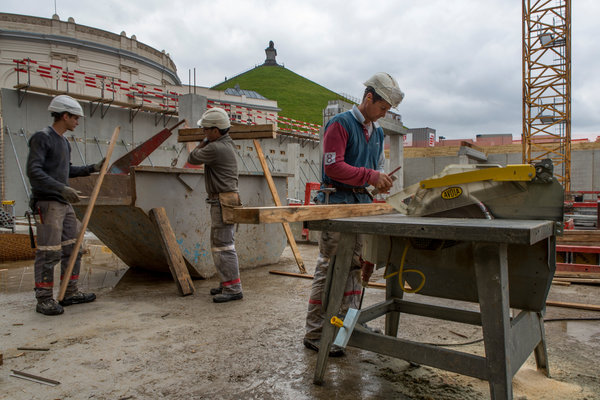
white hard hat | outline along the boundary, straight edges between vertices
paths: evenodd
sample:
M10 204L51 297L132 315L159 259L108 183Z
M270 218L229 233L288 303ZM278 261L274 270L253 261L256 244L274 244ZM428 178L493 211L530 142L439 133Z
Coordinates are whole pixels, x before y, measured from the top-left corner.
M198 122L198 125L203 128L209 128L216 127L219 129L225 129L230 128L231 125L229 115L221 108L215 107L206 111Z
M393 107L396 107L400 104L404 97L404 93L400 89L398 84L394 78L387 73L380 72L375 74L364 83L364 85L372 87L379 96L380 96Z
M53 98L48 108L48 111L60 113L65 112L82 117L84 116L82 107L76 100L71 97L67 95L59 95Z

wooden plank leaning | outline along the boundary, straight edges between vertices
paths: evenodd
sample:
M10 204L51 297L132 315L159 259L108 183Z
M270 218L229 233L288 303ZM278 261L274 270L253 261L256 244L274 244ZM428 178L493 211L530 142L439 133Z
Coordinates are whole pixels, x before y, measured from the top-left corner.
M64 278L61 283L58 297L58 301L62 301L64 297L69 280L68 278L71 274L78 254L83 241L84 235L92 213L94 205L99 193L102 182L107 171L111 156L118 136L120 131L120 126L117 126L114 131L112 136L110 142L106 156L88 203L82 222L82 226L71 254L64 274Z
M190 276L182 254L176 240L174 232L170 224L164 207L150 209L150 218L157 228L161 239L161 244L170 269L180 294L184 296L193 294L195 290L192 280Z
M257 139L254 139L253 142L255 147L266 179L274 201L276 206L281 206L281 202L264 156L261 145ZM289 223L285 222L281 222L289 244L292 250L300 272L304 274L307 273L298 248L290 228Z

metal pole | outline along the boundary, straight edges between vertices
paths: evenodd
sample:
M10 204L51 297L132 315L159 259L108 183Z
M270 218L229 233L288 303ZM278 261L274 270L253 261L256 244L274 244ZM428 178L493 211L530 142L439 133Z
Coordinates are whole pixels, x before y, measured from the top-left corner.
M83 164L85 164L85 161L81 152L78 146L76 139L74 135L71 135L72 140L75 145L76 148L79 154Z
M250 171L245 162L243 159L242 155L240 155L237 151L236 153L244 166L247 172L251 172Z
M10 130L7 126L6 128L6 132L8 136L11 143L11 146L13 150L18 167L22 182L24 186L28 199L32 198L31 197L30 194L24 175L21 167L16 149L11 135Z
M102 151L100 147L99 142L96 136L94 136L94 140L97 145L99 152L102 158L103 156L104 158Z

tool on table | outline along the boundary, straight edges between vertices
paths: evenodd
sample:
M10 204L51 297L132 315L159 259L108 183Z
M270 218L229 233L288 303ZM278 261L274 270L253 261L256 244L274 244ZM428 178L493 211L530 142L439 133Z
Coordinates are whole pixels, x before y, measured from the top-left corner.
M396 172L401 169L401 166L398 166L398 167L388 174L388 176L390 176L393 182L394 181L398 178L392 174L396 173ZM374 196L380 193L379 189L375 188L372 192L371 190L371 195Z
M408 187L386 198L386 202L401 213L411 216L499 219L541 219L563 221L563 204L564 190L555 178L547 178L551 173L551 161L544 160L534 166L530 165L482 165L471 164L465 165L449 165L439 174Z

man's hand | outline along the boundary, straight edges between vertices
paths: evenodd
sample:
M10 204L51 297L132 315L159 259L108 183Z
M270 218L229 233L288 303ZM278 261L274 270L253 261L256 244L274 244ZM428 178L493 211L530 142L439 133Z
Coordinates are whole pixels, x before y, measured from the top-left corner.
M80 197L79 196L80 192L68 186L64 186L62 190L61 189L61 194L68 202L72 203L76 203L80 201Z
M103 158L101 161L93 165L93 172L99 172L101 169L106 159L107 158Z
M386 174L381 172L379 175L377 182L373 185L377 188L380 193L384 193L388 192L391 188L393 184L393 181L390 176Z

